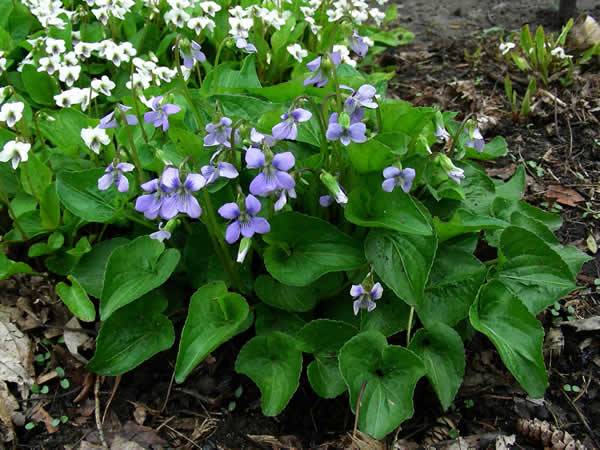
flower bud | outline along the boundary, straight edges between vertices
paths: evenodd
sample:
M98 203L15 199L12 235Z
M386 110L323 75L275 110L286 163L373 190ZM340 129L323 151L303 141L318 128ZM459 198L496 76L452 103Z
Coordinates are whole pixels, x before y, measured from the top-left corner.
M236 260L239 264L243 263L246 257L248 252L252 245L252 240L251 238L243 237L240 242L240 243Z
M343 189L336 178L331 174L325 171L322 171L320 178L322 182L326 188L330 193L338 204L346 205L348 201L348 198Z

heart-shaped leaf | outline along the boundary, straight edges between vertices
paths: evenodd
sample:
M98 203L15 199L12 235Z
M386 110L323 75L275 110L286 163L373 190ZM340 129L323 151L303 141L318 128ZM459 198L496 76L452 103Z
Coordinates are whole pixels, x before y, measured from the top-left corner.
M369 331L360 334L348 341L341 350L339 356L340 370L349 390L351 407L354 412L360 395L361 406L358 421L360 430L369 434L377 439L381 439L413 415L413 394L417 381L426 373L421 359L408 349L388 345L384 335L375 331Z
M175 370L175 380L179 383L183 382L192 370L213 351L222 344L238 333L240 328L249 314L249 308L247 302L241 295L227 292L227 286L222 282L214 282L206 285L197 290L192 297L189 306L187 319L183 328Z
M365 241L365 255L377 274L395 294L410 305L417 305L422 303L425 288L437 249L437 240L435 236L425 236L410 234L405 234L389 230L371 230Z
M274 278L282 283L292 286L305 286L313 282L326 273L357 269L364 263L364 257L360 242L341 232L334 226L320 219L294 212L289 212L277 215L271 220L271 231L263 238L270 244L264 253L264 261L267 269Z
M69 277L72 284L72 287L63 282L58 283L56 286L56 292L67 307L76 317L85 322L92 322L95 320L96 314L95 306L89 298L86 292L80 284L77 279L73 277Z
M465 369L465 354L462 339L456 331L443 323L433 323L426 329L420 329L414 336L408 348L421 357L425 366L428 378L445 410L449 408L462 382Z
M350 192L348 204L345 209L345 218L358 226L368 227L385 228L408 234L414 234L429 236L433 234L430 217L424 211L424 207L419 205L415 199L398 189L390 193L383 191L380 186L373 192L364 185Z
M87 368L91 371L103 375L117 376L129 371L156 354L169 348L173 345L175 338L174 328L171 322L163 313L167 306L167 300L155 292L145 296L115 312L109 319L102 323L96 344L96 351Z
M493 280L481 288L477 300L472 306L470 312L470 321L474 328L487 336L493 343L497 349L504 363L524 389L534 398L542 398L548 383L542 351L544 332L542 326L517 297L501 281Z
M237 372L248 376L259 388L261 392L261 408L264 415L269 416L278 415L285 407L297 389L302 368L302 353L297 349L295 339L281 332L274 332L267 335L256 336L246 343L239 353L235 366Z
M312 388L319 396L327 399L331 399L337 397L346 391L346 385L342 377L339 367L338 357L335 353L331 355L325 354L315 355L315 359L307 365L307 376Z
M147 236L142 236L127 244L116 248L110 255L106 269L100 307L101 320L107 320L113 312L163 284L170 276L179 262L180 255L177 249L165 249L164 244Z

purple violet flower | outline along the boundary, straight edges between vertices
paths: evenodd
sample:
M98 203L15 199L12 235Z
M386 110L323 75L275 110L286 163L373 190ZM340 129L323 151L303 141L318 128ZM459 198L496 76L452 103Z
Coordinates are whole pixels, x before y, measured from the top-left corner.
M257 169L262 170L252 181L249 188L252 195L265 196L274 191L280 189L284 189L288 190L295 187L295 182L292 176L286 172L295 165L295 160L294 155L290 152L285 152L274 155L268 162L264 154L259 148L251 147L247 150L245 158L248 168Z
M100 119L100 123L98 127L102 129L109 129L118 127L117 119L115 116L115 111L113 111ZM136 116L132 114L126 114L125 117L127 124L132 126L138 124L138 120ZM126 112L132 108L122 104L117 104L117 106L121 111Z
M273 136L264 134L260 132L254 128L251 129L250 138L251 142L257 146L264 144L270 147L272 147L276 144L277 140Z
M237 170L233 164L226 162L221 161L216 163L211 163L210 165L206 165L201 168L201 172L202 176L206 179L206 184L210 184L215 182L221 177L231 179L237 178L239 174Z
M136 168L133 164L121 162L117 163L113 162L106 167L104 175L99 178L97 184L99 190L104 191L109 189L113 184L117 187L118 191L123 193L129 191L129 182L124 173L133 171Z
M354 314L357 315L361 309L365 309L369 312L373 311L376 307L375 301L381 299L383 292L383 288L379 282L374 284L370 291L367 291L362 284L356 285L352 285L350 292L350 295L354 298L353 307Z
M435 135L438 140L439 141L443 141L447 142L449 141L451 137L450 135L445 128L441 125L437 125L435 133Z
M357 54L361 58L367 55L369 47L365 41L363 37L358 34L357 31L353 31L353 33L349 39L349 46L353 52Z
M167 104L161 105L162 96L153 97L151 111L144 113L144 120L146 123L150 123L157 128L162 127L162 131L167 131L169 127L168 115L177 114L181 109L178 105L172 104Z
M195 66L196 62L202 63L206 61L206 56L201 50L201 45L194 41L191 41L191 47L189 53L185 52L184 50L180 49L180 54L183 59L183 64L187 69L191 69Z
M346 100L344 104L344 111L351 115L353 115L358 109L363 107L371 109L376 109L379 105L373 100L376 94L376 90L373 86L368 84L364 84L356 91L350 96Z
M320 56L306 64L306 66L311 73L312 71L312 76L308 78L304 81L304 86L313 85L319 88L323 87L328 83L328 78L324 71L322 67L322 57ZM340 52L332 52L330 55L330 59L332 63L336 66L341 63L341 56Z
M475 149L479 153L483 152L485 144L485 141L479 129L475 128L472 133L468 138L465 144L468 147Z
M401 169L391 165L383 170L383 175L385 179L382 184L382 189L387 192L392 192L396 186L400 186L405 193L409 192L412 186L416 173L413 168L409 168Z
M448 171L447 174L452 180L458 184L462 183L461 182L465 177L464 170L460 168L456 167L454 167L454 168Z
M232 131L232 120L227 117L222 117L218 122L210 123L205 126L205 130L208 134L204 138L204 146L211 146L222 145L226 147L231 147L231 142L230 142Z
M297 137L297 124L310 120L312 116L312 113L302 108L296 108L288 113L284 113L281 117L282 121L274 126L272 129L272 135L277 140L286 140L284 139L295 140Z
M158 231L152 233L148 236L152 239L159 240L157 241L162 242L171 238L171 232L163 228L163 222L160 222L158 226Z
M247 40L241 37L236 38L236 46L237 48L242 50L247 53L256 53L257 51L256 47L252 44L246 41Z
M266 219L256 216L261 209L260 201L250 193L245 200L245 211L241 211L239 206L233 202L224 204L219 208L218 212L221 217L232 221L227 227L225 237L226 241L230 244L232 244L239 240L240 236L251 238L255 233L264 234L270 232L270 226Z
M364 123L356 121L350 121L350 124L347 128L338 122L339 113L332 113L329 119L329 123L326 135L327 140L332 141L340 140L340 141L344 146L348 146L351 142L362 143L367 140L365 133L366 133L366 127Z
M275 201L274 205L274 209L275 211L279 211L284 208L287 203L287 197L293 198L297 198L296 192L294 188L290 188L292 189L283 189L279 191L277 200ZM276 196L277 198L277 194L276 192Z
M156 219L159 215L164 219L171 218L170 213L170 202L165 202L168 198L169 192L164 191L158 177L141 185L142 191L147 192L136 199L135 209L139 212L143 213L146 218L152 220Z
M202 211L198 201L192 194L202 188L206 185L206 180L202 175L193 173L188 174L182 183L179 170L173 167L169 167L163 171L160 181L161 186L164 191L169 192L169 196L165 200L165 213L162 217L168 220L176 216L178 212L186 214L191 218L196 219L201 215Z
M326 208L330 206L334 203L334 198L330 195L324 195L319 197L319 202L320 206Z

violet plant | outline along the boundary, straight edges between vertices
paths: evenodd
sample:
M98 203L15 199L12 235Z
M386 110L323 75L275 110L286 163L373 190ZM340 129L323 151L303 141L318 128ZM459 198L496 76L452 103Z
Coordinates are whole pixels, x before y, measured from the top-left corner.
M411 35L387 25L395 9L385 12L361 0L323 4L314 1L244 6L219 2L94 2L7 2L5 24L19 25L0 29L0 149L0 196L2 219L0 278L42 267L71 281L57 289L62 302L82 321L102 322L89 370L102 375L122 375L179 342L174 380L181 384L209 354L238 334L245 338L234 368L260 387L263 414L279 415L298 387L304 359L310 387L324 399L347 395L361 430L381 439L413 414L413 391L418 381L431 383L444 409L450 408L466 368L464 346L473 330L488 336L513 376L532 397L542 397L548 382L542 354L543 329L535 316L575 288L576 275L587 256L559 244L552 232L561 226L559 217L524 203L525 173L521 167L507 183L490 179L478 162L506 155L506 144L501 137L484 137L474 119L458 122L452 113L415 106L385 95L390 73L360 71L387 45L400 45ZM184 323L171 314L169 304L185 305L189 310ZM28 249L28 261L10 260L11 248Z

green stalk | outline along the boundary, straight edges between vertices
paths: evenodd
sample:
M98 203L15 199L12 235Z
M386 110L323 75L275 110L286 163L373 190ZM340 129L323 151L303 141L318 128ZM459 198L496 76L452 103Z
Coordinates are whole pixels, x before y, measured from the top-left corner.
M203 188L203 197L205 205L206 217L206 225L217 254L221 260L223 266L235 288L239 290L242 285L237 270L232 261L226 244L219 230L214 210L210 196L207 190Z
M145 181L144 173L134 141L133 136L126 121L125 113L119 108L119 110L123 123L124 123L130 146L129 153L137 169L137 173L138 181L141 186Z
M415 307L411 306L407 326L407 340L406 345L408 346L410 342L411 338L412 325L413 321L414 313L414 308Z
M212 65L216 68L218 65L220 60L220 56L223 49L229 38L227 37L225 37L221 42L219 45L215 58L214 65Z
M191 94L189 90L181 69L180 59L179 52L179 38L175 45L175 51L176 69L178 73L182 87L182 92L192 111L196 120L196 124L199 129L203 128L204 123L200 114L197 108L192 99Z

